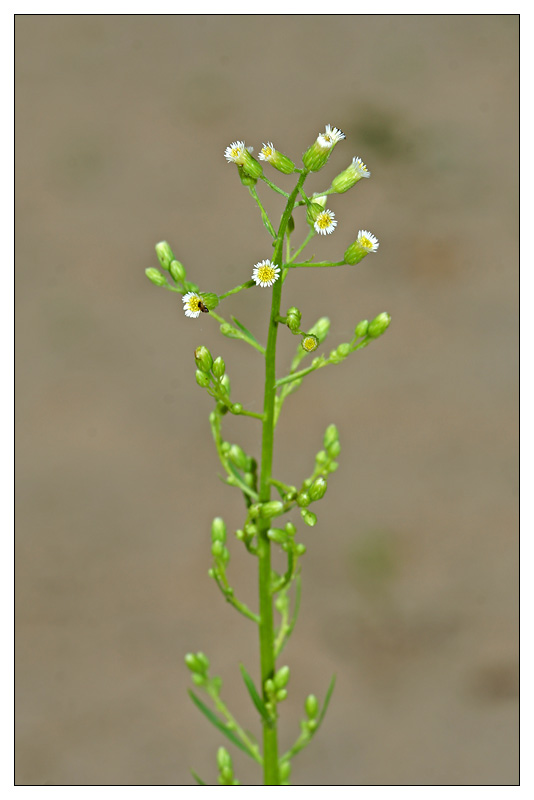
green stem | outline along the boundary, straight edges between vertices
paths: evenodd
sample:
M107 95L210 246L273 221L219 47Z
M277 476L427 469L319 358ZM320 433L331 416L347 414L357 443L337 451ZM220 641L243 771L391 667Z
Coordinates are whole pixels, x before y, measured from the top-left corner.
M282 281L278 280L273 286L271 311L265 357L264 418L262 432L262 450L259 495L260 502L269 502L271 494L271 486L274 434L274 412L276 392L276 347L282 288ZM260 648L261 682L264 702L269 700L265 692L265 681L273 678L275 671L275 652L272 585L271 587L271 544L267 534L269 527L269 519L259 521L258 540L259 591L259 605L260 619L259 628ZM263 721L263 739L264 785L280 785L278 766L278 749L277 726ZM282 263L283 245L287 226L298 194L308 173L303 172L289 198L278 230L272 262L278 265Z
M347 265L345 261L334 262L324 261L322 262L306 262L294 263L292 262L284 264L285 269L286 268L315 267L334 267Z

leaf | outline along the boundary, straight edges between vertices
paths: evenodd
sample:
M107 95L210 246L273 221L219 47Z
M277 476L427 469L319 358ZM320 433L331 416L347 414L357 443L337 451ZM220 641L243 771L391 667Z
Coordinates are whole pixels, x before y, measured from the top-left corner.
M259 343L252 333L241 323L240 323L235 316L231 316L232 320L247 338L252 341L259 346Z
M241 673L244 681L254 705L262 717L267 723L272 724L272 719L262 699L257 691L253 681L243 665L244 664L240 664Z
M193 769L190 770L193 776L199 785L208 785L192 770Z
M250 751L232 731L228 729L224 723L199 699L192 690L188 690L188 693L194 703L197 707L216 728L222 733L234 744L248 755L253 757Z
M335 687L336 677L334 674L329 686L325 699L321 713L318 720L318 728L322 722L327 710L334 688Z

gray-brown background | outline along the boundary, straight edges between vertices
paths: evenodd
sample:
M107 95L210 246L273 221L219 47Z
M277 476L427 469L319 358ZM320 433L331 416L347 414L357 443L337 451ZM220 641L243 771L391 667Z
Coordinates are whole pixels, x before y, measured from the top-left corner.
M236 138L258 148L268 140L297 160L328 122L346 132L324 172L308 181L318 191L357 154L370 166L372 179L329 201L340 223L334 235L314 244L312 252L337 258L362 227L377 234L381 249L354 269L297 271L285 285L283 306L299 305L307 328L322 314L332 318L331 344L347 341L356 322L387 309L394 321L384 338L338 367L317 373L285 404L275 455L275 474L295 484L309 473L327 423L337 422L344 448L314 529L300 531L306 545L301 618L282 660L292 666L290 699L281 708L283 749L295 738L305 694L323 696L333 671L339 680L322 732L294 763L293 782L303 784L508 784L517 782L516 309L518 16L283 16L23 16L16 19L17 131L17 754L16 781L21 784L188 784L192 767L213 784L219 736L188 701L184 652L203 648L224 680L227 699L249 728L259 729L236 666L241 660L257 675L254 626L225 605L208 576L210 519L222 514L232 532L243 523L240 495L222 484L207 422L212 400L194 383L193 347L203 343L225 357L236 400L258 410L261 402L261 358L242 343L221 338L212 319L186 320L177 296L151 286L143 269L157 264L152 245L165 237L201 288L221 293L250 277L252 265L272 252L255 207L222 152ZM227 301L220 313L235 314L263 339L270 291L253 289ZM255 604L253 564L235 543L229 573L242 597ZM255 420L227 420L225 434L257 454L260 428ZM245 784L259 783L257 769L238 754L235 771ZM279 370L287 368L296 339L281 331ZM275 219L281 203L259 186Z

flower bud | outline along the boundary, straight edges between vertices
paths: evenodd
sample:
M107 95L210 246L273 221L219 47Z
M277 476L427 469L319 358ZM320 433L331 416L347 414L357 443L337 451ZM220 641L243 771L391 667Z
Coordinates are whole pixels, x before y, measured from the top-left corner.
M275 688L274 683L272 679L267 679L264 684L264 688L265 692L268 696L273 694L275 690Z
M362 178L369 178L371 173L368 171L366 166L360 158L354 157L350 165L332 181L332 188L337 193L343 193L350 189Z
M202 666L199 662L196 655L192 653L187 653L184 660L187 667L193 672L202 672L203 670Z
M327 482L325 478L321 476L316 479L312 485L309 490L309 495L312 501L316 501L322 498L326 492L327 488Z
M283 502L279 501L268 501L260 505L260 517L264 519L273 517L282 514L284 510L284 506Z
M215 359L213 363L212 370L214 376L219 379L223 377L225 373L225 362L220 356Z
M159 286L163 286L167 284L167 279L161 273L158 269L154 268L146 268L145 273L146 277L155 285Z
M222 540L218 540L213 541L212 545L211 550L212 555L216 558L222 558L224 553L225 547Z
M238 444L232 444L230 450L228 454L229 459L240 469L245 472L248 468L250 463L250 459L243 450Z
M224 390L226 394L230 395L231 386L229 377L227 373L226 372L222 378L221 377L220 384L221 386Z
M263 174L263 169L261 165L256 160L246 148L243 153L243 161L242 165L244 173L250 177L256 180Z
M308 526L312 527L317 523L317 518L315 514L311 512L304 508L301 508L301 515L303 520Z
M351 349L350 344L346 343L341 343L337 348L335 352L336 352L337 357L343 359L347 357L350 353Z
M282 545L286 543L288 538L285 530L276 528L271 528L267 533L267 535L270 540Z
M237 415L241 414L243 410L243 407L241 403L234 403L230 409L230 412Z
M173 279L176 283L184 283L186 276L186 272L184 266L178 260L173 260L170 265L169 270L171 275Z
M287 312L286 318L286 322L287 326L291 331L295 333L299 331L301 320L301 313L299 309L295 307L291 307Z
M366 336L368 331L369 323L367 320L363 320L358 323L355 329L354 333L356 338L360 338Z
M279 768L279 776L281 781L287 782L290 776L291 772L291 765L290 761L282 761Z
M296 526L291 522L287 522L284 527L287 534L289 536L293 537L296 533Z
M221 746L218 750L217 755L217 764L220 771L226 767L232 767L232 761L230 756L228 752L225 748Z
M305 705L305 710L307 715L309 719L316 719L319 711L319 705L316 696L311 694L306 698Z
M376 318L372 320L370 324L367 332L367 336L371 338L377 338L383 334L389 326L391 321L391 316L387 312L383 312L376 317Z
M197 384L203 388L208 388L210 385L210 379L209 375L202 371L197 369L195 375Z
M246 172L242 166L237 165L238 173L241 181L243 185L248 186L255 186L257 182L257 178L252 177Z
M305 555L306 551L306 547L304 544L300 543L295 545L295 547L294 551L297 556Z
M213 293L206 293L202 292L201 295L202 300L204 304L210 311L216 308L219 303L219 299L217 295Z
M158 259L163 269L168 270L170 269L171 262L175 260L175 258L170 246L165 240L156 244L155 249Z
M274 682L276 689L283 689L288 684L290 676L290 670L288 666L282 666L276 673L274 677Z
M281 702L287 698L288 693L286 689L280 689L276 691L275 695L277 702Z
M221 517L215 517L212 523L211 534L212 542L219 541L224 543L226 539L226 525Z
M213 360L210 351L204 346L200 346L196 348L194 355L196 364L199 370L205 373L209 373L213 364Z
M335 424L330 424L327 428L325 432L323 441L324 447L328 452L333 444L339 441L339 435L338 430Z
M306 507L310 504L311 500L310 495L306 492L299 492L296 499L297 505L302 508Z

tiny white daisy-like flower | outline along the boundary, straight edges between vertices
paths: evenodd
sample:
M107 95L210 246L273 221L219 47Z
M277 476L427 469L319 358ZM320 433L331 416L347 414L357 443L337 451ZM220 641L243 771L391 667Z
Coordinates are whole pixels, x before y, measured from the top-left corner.
M272 286L278 278L280 273L280 267L273 264L267 259L256 264L253 269L252 278L258 286L260 286L264 288Z
M353 157L351 168L360 178L369 178L371 174L367 167L364 163L361 158L357 157Z
M365 230L360 230L358 233L357 241L362 248L368 252L374 252L378 249L379 245L378 239L370 232Z
M198 293L194 292L189 292L182 297L183 302L184 312L187 317L195 318L199 317L201 311L201 307L202 299Z
M224 154L226 159L230 163L242 164L243 162L244 153L246 150L245 142L241 141L236 141L229 145L226 149Z
M334 232L337 222L334 217L334 213L328 209L319 213L314 223L314 227L316 232L323 235L330 234Z
M327 125L324 133L318 134L317 143L324 149L330 149L339 141L345 138L345 134L338 128Z
M276 153L276 150L274 146L271 142L263 143L263 146L258 156L259 159L269 162L273 159Z

